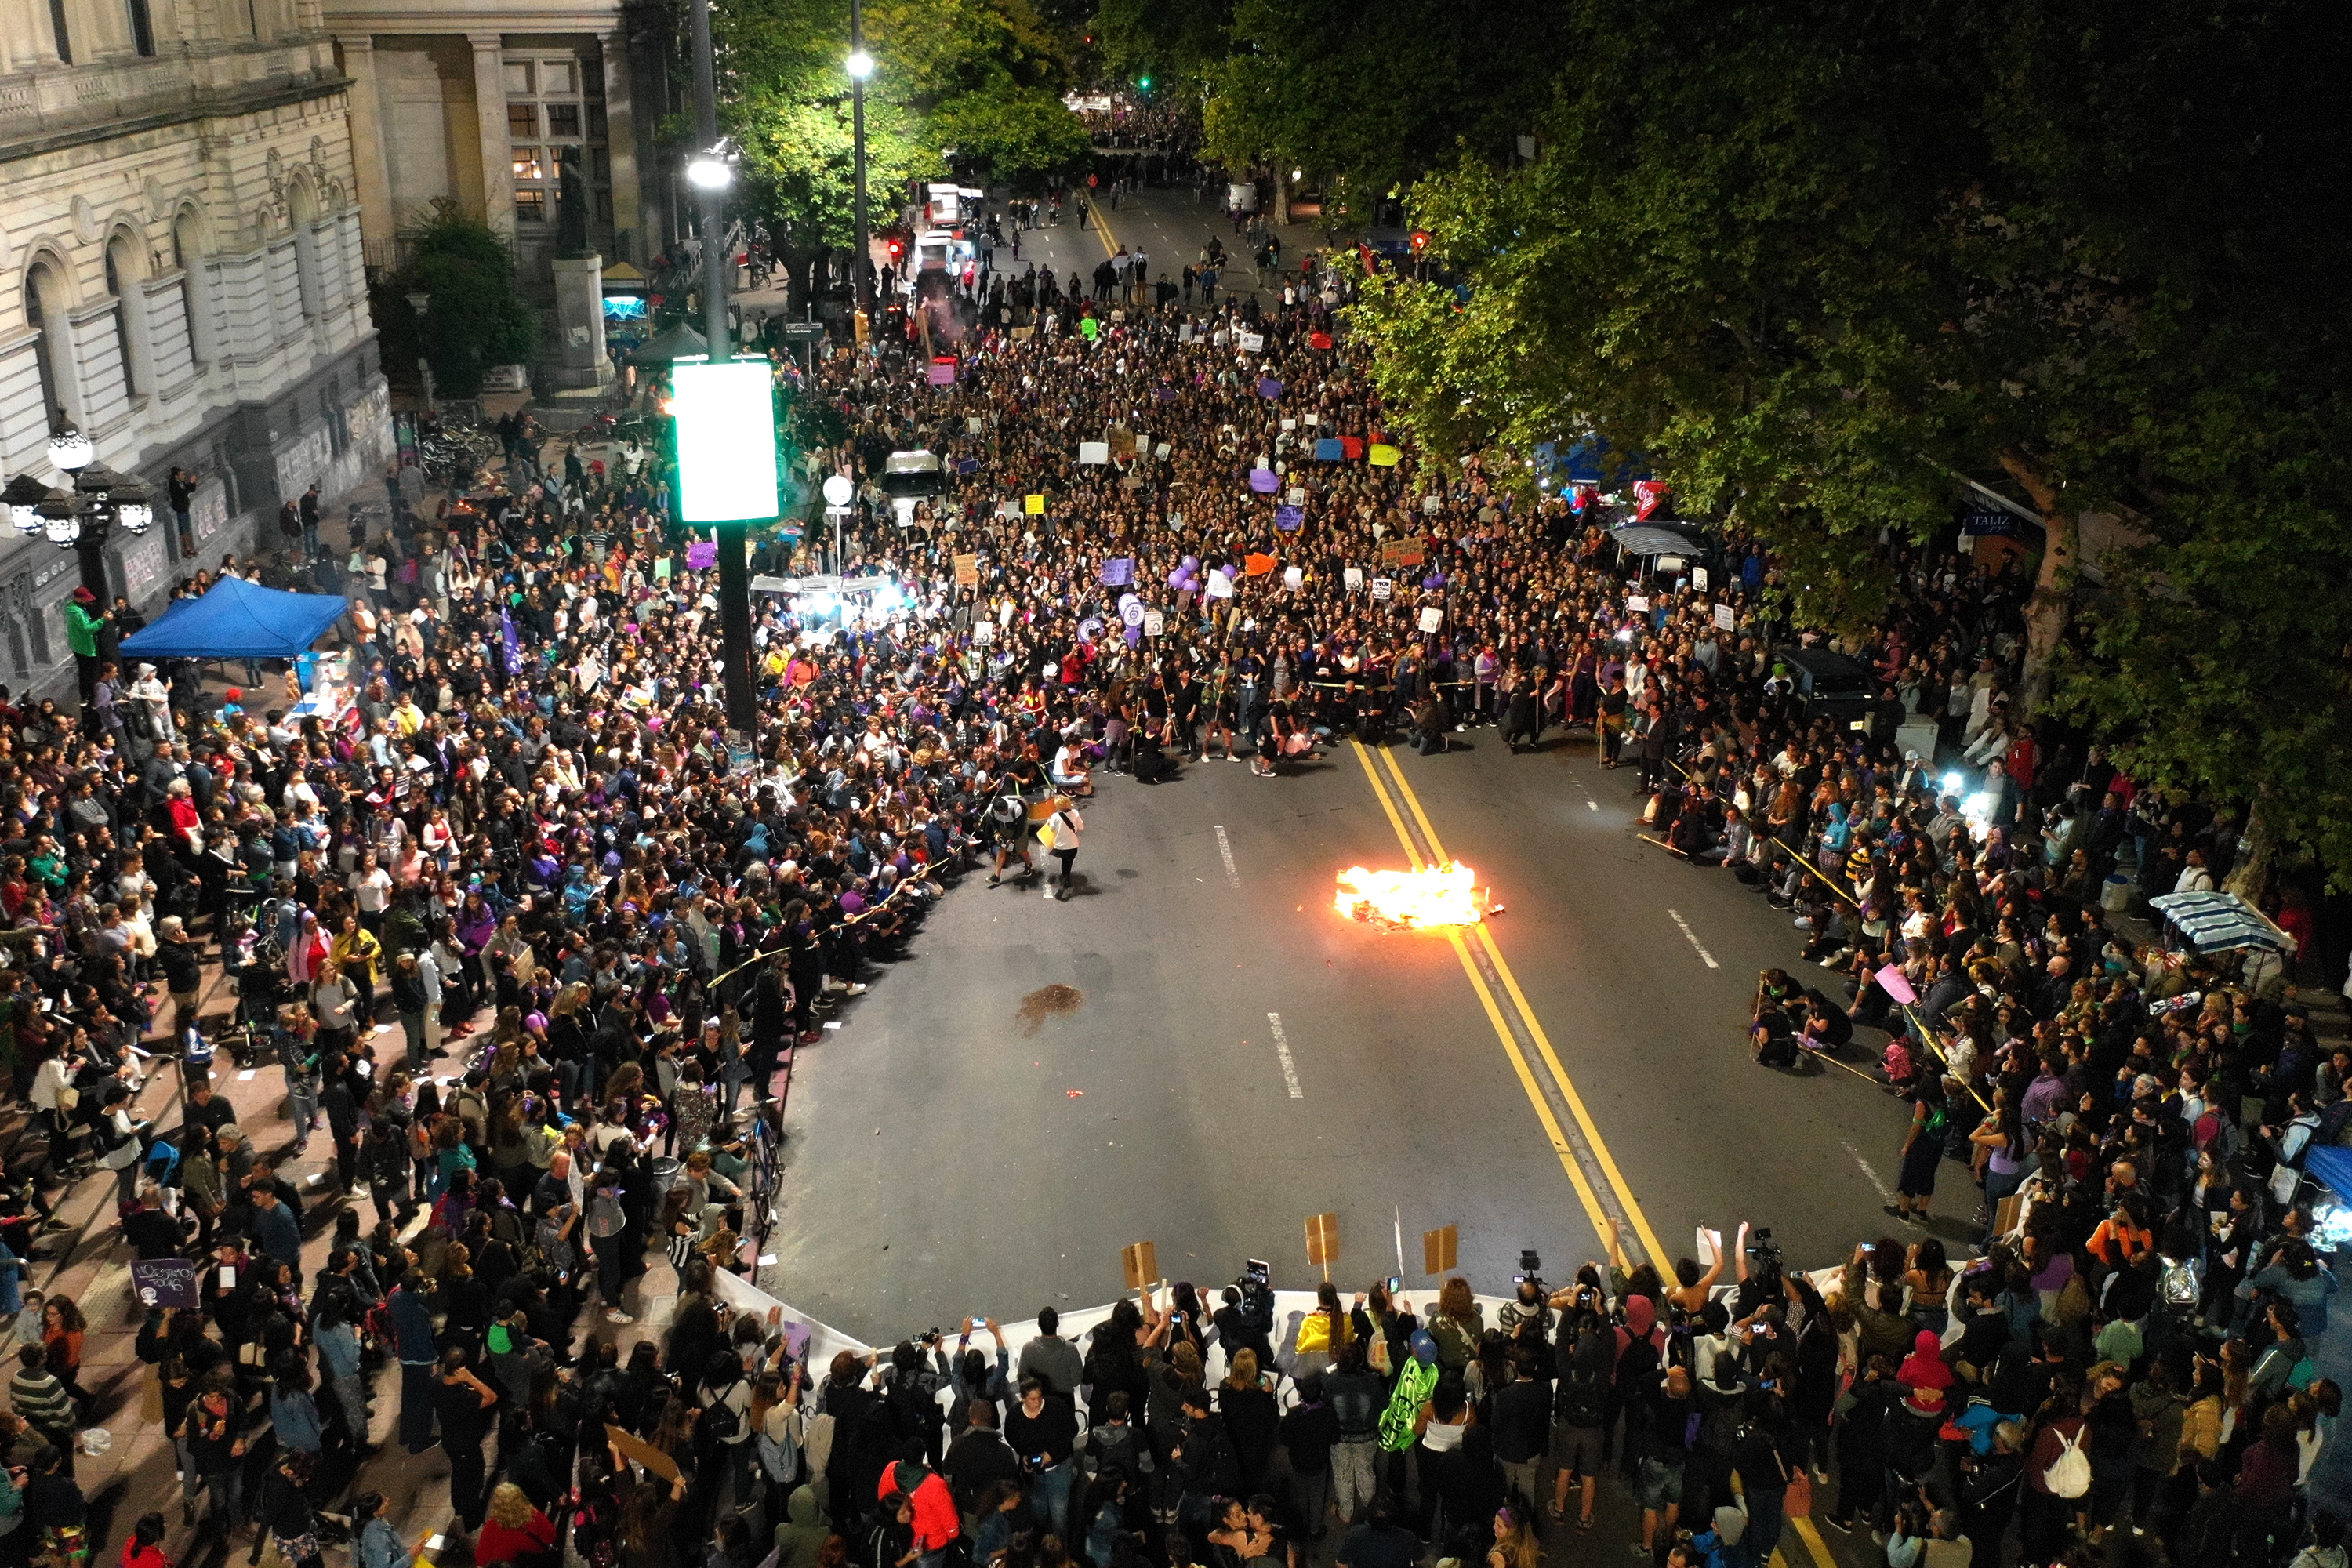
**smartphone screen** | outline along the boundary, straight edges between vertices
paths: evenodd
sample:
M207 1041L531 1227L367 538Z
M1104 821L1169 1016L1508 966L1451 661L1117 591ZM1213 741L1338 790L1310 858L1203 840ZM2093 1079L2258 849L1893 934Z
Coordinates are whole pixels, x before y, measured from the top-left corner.
M222 1289L233 1289L236 1282L236 1270L234 1266L223 1265L218 1268L218 1282Z
M1390 1276L1388 1281L1388 1288L1392 1297L1402 1289L1402 1276Z

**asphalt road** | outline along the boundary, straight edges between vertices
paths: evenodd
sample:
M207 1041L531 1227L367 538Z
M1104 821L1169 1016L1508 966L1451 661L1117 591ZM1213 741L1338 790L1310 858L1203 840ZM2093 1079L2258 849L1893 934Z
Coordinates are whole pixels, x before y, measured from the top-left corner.
M1095 1305L1119 1293L1119 1248L1150 1238L1169 1277L1222 1285L1252 1256L1272 1259L1278 1285L1307 1285L1305 1219L1336 1213L1341 1245L1334 1277L1351 1289L1396 1271L1400 1227L1408 1289L1423 1289L1421 1232L1457 1225L1461 1267L1483 1289L1507 1289L1521 1247L1537 1248L1554 1280L1601 1251L1594 1213L1623 1213L1671 1258L1690 1252L1695 1226L1770 1225L1798 1265L1830 1263L1888 1226L1870 1167L1891 1178L1903 1109L1872 1083L1839 1071L1789 1078L1751 1065L1741 1029L1758 969L1794 963L1801 935L1751 891L1637 841L1631 772L1603 773L1582 741L1513 757L1490 729L1444 758L1339 749L1278 781L1212 761L1160 787L1105 779L1077 860L1085 889L1065 903L973 876L941 902L907 961L887 969L799 1064L789 1118L783 1210L763 1283L802 1310L875 1342L968 1314L1024 1319L1045 1305ZM1469 863L1503 909L1480 939L1379 931L1340 918L1331 905L1339 868L1407 865L1401 830ZM1071 1011L1023 1019L1023 1000L1054 984L1083 994Z

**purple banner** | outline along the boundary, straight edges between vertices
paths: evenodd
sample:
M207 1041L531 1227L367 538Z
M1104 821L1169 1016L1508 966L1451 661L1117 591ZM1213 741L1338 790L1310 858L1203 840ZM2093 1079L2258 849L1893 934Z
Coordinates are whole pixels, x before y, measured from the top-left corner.
M713 541L695 541L689 542L687 553L687 569L697 571L707 570L716 565L718 555L718 544Z
M1284 390L1283 384L1279 379L1270 376L1261 377L1256 388L1262 397L1270 401L1279 399Z
M1127 586L1134 581L1134 562L1132 558L1113 558L1103 561L1099 573L1099 582L1106 586Z
M1249 486L1254 492L1270 495L1279 488L1279 478L1271 468L1255 468L1249 473Z
M953 362L943 362L935 361L929 366L928 380L931 386L946 386L954 384L957 379L957 364Z
M1277 529L1284 531L1296 531L1303 525L1304 507L1284 505L1277 507L1276 516Z

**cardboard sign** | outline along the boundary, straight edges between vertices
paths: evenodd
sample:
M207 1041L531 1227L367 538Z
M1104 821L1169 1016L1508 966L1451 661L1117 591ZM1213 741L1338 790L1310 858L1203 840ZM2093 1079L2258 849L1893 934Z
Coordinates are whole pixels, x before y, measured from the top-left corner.
M605 1427L609 1441L624 1458L637 1463L664 1480L675 1483L682 1478L675 1462L666 1454L618 1426L608 1423Z
M951 386L956 383L958 367L955 362L934 360L928 368L928 384L933 387Z
M1210 574L1205 589L1207 597L1213 600L1231 599L1234 595L1234 582L1221 570L1214 570Z
M1293 506L1304 506L1307 501L1307 492L1304 486L1293 485L1288 489L1286 499L1287 504Z
M142 1304L152 1308L199 1309L202 1304L195 1261L177 1258L150 1260L133 1259L130 1267L134 1291Z
M1288 590L1296 591L1303 586L1304 577L1304 569L1297 565L1290 565L1284 569L1284 584Z
M1697 592L1704 593L1709 588L1710 579L1708 569L1703 566L1695 566L1690 569L1691 586Z
M1736 616L1731 605L1725 604L1718 604L1714 606L1713 615L1714 625L1718 629L1727 631L1736 629Z
M1444 619L1444 611L1438 606L1432 605L1422 608L1418 622L1421 632L1433 634L1441 630Z
M1099 582L1105 586L1127 586L1133 582L1134 558L1112 558L1103 561L1099 570Z
M1152 609L1146 612L1143 620L1143 633L1148 637L1157 637L1162 635L1165 629L1165 617L1161 610Z
M1137 454L1138 437L1133 430L1122 425L1112 425L1106 433L1111 456L1121 460L1132 460Z
M1626 611L1630 614L1646 614L1651 607L1649 599L1644 595L1629 596L1625 603Z
M976 646L986 647L993 642L997 629L994 621L983 619L974 623L971 629L971 641Z
M1458 1265L1458 1226L1448 1225L1442 1227L1423 1232L1424 1272L1433 1276L1453 1271Z
M1423 510L1425 515L1434 515L1442 510L1443 499L1439 493L1433 491L1424 495L1423 499Z
M1384 576L1372 579L1370 585L1371 596L1377 601L1387 601L1391 598L1393 592L1393 584L1390 578Z
M1361 568L1350 565L1343 568L1343 584L1346 589L1352 592L1361 588L1364 581Z
M1336 1213L1326 1213L1309 1216L1305 1223L1307 1255L1310 1265L1324 1268L1338 1260L1340 1249Z
M977 586L980 581L977 553L958 553L953 558L955 581L961 586Z
M1284 531L1296 531L1303 526L1304 508L1297 505L1277 506L1276 516L1276 523L1278 530Z
M1379 563L1384 566L1417 566L1424 563L1426 557L1426 541L1419 535L1411 538L1384 541L1381 545Z
M1121 1254L1123 1277L1127 1289L1141 1289L1157 1283L1160 1277L1157 1268L1155 1243L1143 1240L1123 1248Z
M1108 441L1081 441L1078 447L1077 462L1083 466L1106 466L1110 460L1110 448Z
M1236 342L1239 348L1243 353L1255 353L1261 352L1264 346L1263 334L1252 332L1244 332L1238 335Z
M1908 1006L1917 1002L1916 994L1899 966L1889 964L1874 972L1874 977L1882 989L1899 1005Z
M1045 498L1041 492L1026 495L1024 501L1024 510L1027 515L1043 515L1045 510Z

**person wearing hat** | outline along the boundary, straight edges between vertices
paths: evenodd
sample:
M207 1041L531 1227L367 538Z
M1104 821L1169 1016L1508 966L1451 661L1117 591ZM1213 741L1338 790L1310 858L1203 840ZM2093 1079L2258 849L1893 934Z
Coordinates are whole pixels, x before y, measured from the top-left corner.
M111 628L111 616L100 607L96 595L85 584L77 587L65 609L68 640L77 660L80 698L86 702L91 701L101 669L102 645Z

